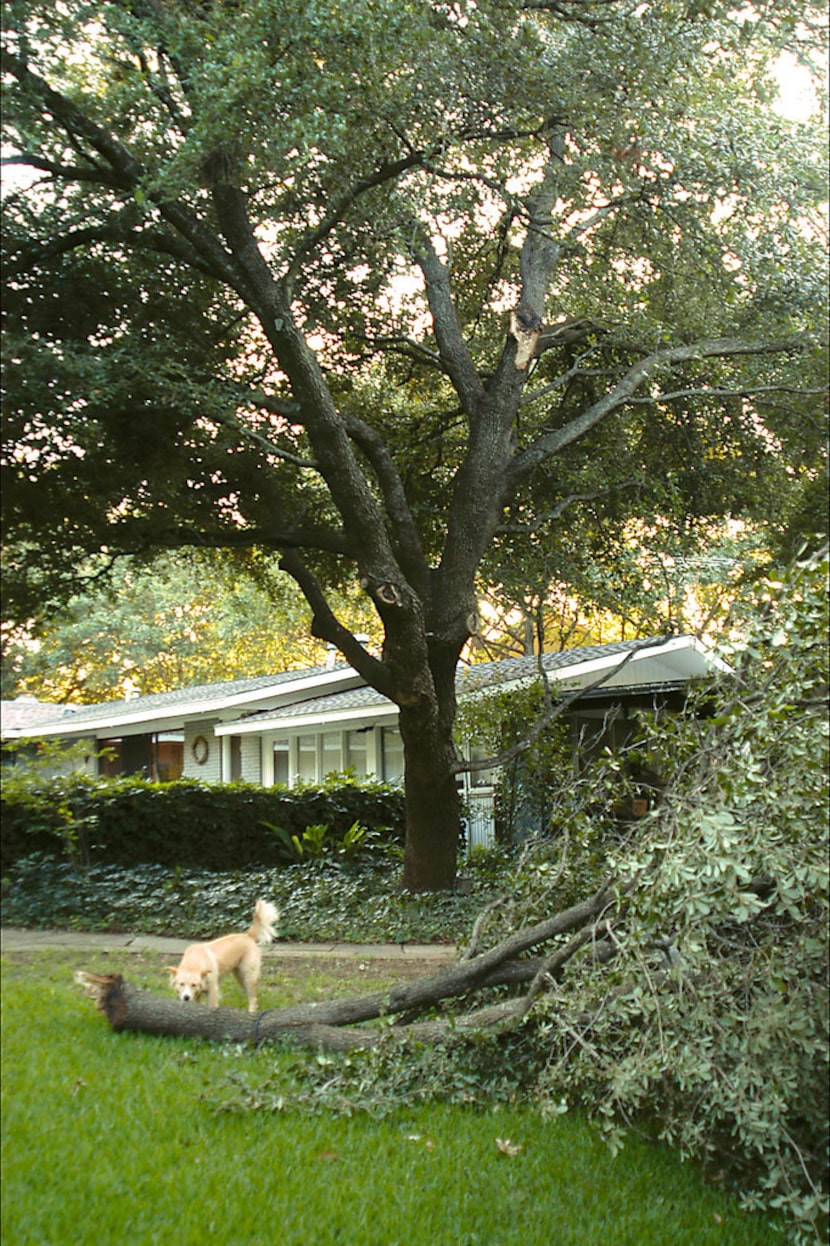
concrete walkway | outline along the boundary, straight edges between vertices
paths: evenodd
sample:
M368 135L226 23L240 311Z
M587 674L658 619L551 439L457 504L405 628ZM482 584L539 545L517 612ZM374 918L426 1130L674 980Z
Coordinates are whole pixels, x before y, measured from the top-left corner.
M0 929L0 952L52 948L107 951L122 950L141 952L157 952L173 956L180 955L192 941L148 935L124 933L96 933L4 927ZM425 960L448 964L456 959L456 948L446 944L419 945L413 944L388 945L333 943L282 943L278 941L263 949L265 955L280 958L345 958L389 960Z

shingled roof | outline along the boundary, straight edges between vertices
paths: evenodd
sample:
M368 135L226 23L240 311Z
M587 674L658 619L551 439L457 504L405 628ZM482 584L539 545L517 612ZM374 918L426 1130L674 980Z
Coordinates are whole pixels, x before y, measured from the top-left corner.
M682 687L691 678L700 677L712 670L713 660L693 637L662 637L654 639L618 642L545 654L542 660L545 672L563 691L573 685L590 687L593 681L602 679L602 688L629 693L649 688L670 689ZM243 734L270 729L325 728L326 724L341 726L351 721L368 720L378 723L396 718L398 709L390 700L373 689L364 686L326 696L297 700L276 709L262 709L222 724L216 728L216 735ZM457 692L460 699L531 683L539 677L539 657L525 657L458 667Z
M2 733L4 738L12 738L20 732L29 733L33 729L49 721L54 721L57 715L70 716L74 711L74 707L57 705L53 703L40 702L34 697L22 696L12 700L3 700L0 704L0 713L2 724Z
M224 682L197 685L162 693L84 706L49 706L24 700L3 703L3 737L96 735L100 738L144 731L180 729L186 721L202 719L220 735L264 729L266 725L325 728L326 721L343 724L348 720L392 721L398 712L392 702L365 684L352 668L342 663ZM718 665L694 637L680 636L609 643L545 654L542 660L545 671L559 686L586 685L601 677L605 688L678 687ZM524 684L539 677L539 658L525 657L458 667L458 697L485 694L490 690Z
M165 692L81 706L41 706L45 713L27 722L12 711L7 718L6 708L18 706L18 701L3 703L2 729L4 738L38 734L47 735L78 734L107 730L116 736L122 727L164 722L171 728L195 717L206 716L226 717L238 715L248 705L283 699L295 690L302 696L302 690L331 685L343 687L359 683L359 677L346 663L338 663L333 668L325 665L230 681L193 685Z

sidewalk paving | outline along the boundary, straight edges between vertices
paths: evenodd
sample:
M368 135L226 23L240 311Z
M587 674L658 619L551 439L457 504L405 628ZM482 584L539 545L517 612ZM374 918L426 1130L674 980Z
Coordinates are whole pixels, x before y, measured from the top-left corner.
M54 948L103 951L122 950L180 955L192 941L156 936L125 933L100 933L3 927L0 931L0 952ZM456 960L456 948L451 945L315 943L282 943L278 941L263 948L264 955L279 958L342 958L400 960L425 960L449 964Z

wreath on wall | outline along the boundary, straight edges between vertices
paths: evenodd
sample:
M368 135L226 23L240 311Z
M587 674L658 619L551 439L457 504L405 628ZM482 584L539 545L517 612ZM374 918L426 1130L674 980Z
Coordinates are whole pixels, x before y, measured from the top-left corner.
M197 764L202 765L207 761L209 754L209 745L207 740L204 736L200 735L194 739L192 746L192 754Z

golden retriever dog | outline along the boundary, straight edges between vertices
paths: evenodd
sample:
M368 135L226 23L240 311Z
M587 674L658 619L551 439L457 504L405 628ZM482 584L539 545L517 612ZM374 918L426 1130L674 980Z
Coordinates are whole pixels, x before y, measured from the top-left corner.
M168 968L171 984L179 1000L186 1002L199 999L206 994L210 1007L218 1007L220 999L219 984L224 975L233 972L248 997L248 1013L257 1012L257 988L260 976L261 954L259 945L270 943L274 936L274 927L279 915L275 905L260 899L256 904L252 923L247 932L232 934L207 942L193 944L186 949L178 966Z

